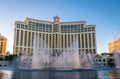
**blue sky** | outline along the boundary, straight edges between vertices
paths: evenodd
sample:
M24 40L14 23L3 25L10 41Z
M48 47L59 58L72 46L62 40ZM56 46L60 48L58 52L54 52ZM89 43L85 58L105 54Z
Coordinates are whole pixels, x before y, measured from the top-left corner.
M60 21L86 21L88 25L91 24L95 24L96 26L97 49L98 53L104 52L108 52L108 48L107 46L108 42L112 41L113 39L118 38L120 37L120 0L0 0L0 34L1 32L3 36L7 37L7 51L8 49L11 53L13 51L14 27L14 22L17 20L24 21L26 17L34 18L36 19L52 21L53 16L57 15L60 17Z

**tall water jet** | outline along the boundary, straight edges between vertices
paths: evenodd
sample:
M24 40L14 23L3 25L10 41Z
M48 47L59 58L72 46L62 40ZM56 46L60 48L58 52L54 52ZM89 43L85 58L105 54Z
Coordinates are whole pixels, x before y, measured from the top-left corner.
M20 60L18 64L18 68L23 69L30 69L31 67L31 59L32 61L31 56L24 54L25 55L21 55L19 60Z
M93 60L93 56L92 53L91 55L89 51L86 55L86 53L83 54L81 60L82 58L82 67L85 68L89 69L93 68L94 64Z
M37 38L34 40L33 52L32 61L32 68L35 69L43 69L47 67L48 65L49 67L50 59L49 61L50 56L49 49L45 48L44 47L44 43L42 37L39 42L39 38L35 37Z
M10 66L15 67L21 69L30 69L31 68L31 64L32 58L30 55L26 55L26 53L24 54L20 54L20 56L15 57L13 61L12 60L12 65Z
M78 36L76 36L73 40L73 45L71 49L72 49L73 59L74 65L73 63L74 67L75 68L81 68L80 61L79 49L78 40Z
M78 38L76 35L76 37L73 41L72 45L69 47L63 50L63 52L61 52L61 54L57 56L57 54L56 54L54 63L53 64L54 67L58 68L71 69L80 68L80 62L79 53L78 42Z
M114 50L113 52L113 56L115 65L116 68L120 68L120 54Z
M45 45L43 40L45 39L41 38L38 38L37 36L39 35L36 35L36 37L34 40L33 50L33 54L32 56L26 55L21 55L19 59L17 60L19 60L18 65L19 63L19 68L30 69L52 69L50 68L57 69L78 69L83 68L88 69L92 68L93 64L93 59L92 54L88 53L89 54L84 53L81 57L79 54L78 36L77 35L73 37L73 42L72 40L71 46L60 50L62 50L62 52L56 53L58 52L54 53L50 50L52 50L52 47L51 49L47 46L49 48L45 48L47 47L43 45Z

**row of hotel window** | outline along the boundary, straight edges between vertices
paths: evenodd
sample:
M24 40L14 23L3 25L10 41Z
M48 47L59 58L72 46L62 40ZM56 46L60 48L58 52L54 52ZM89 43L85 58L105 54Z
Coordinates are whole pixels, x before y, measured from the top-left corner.
M17 53L21 53L24 52L25 54L26 52L29 54L32 54L33 50L32 48L22 48L21 46L20 48L16 47L15 52L17 54ZM86 54L90 52L91 54L95 54L96 53L96 49L79 49L79 54L83 54L86 53ZM53 52L61 52L64 51L62 49L59 50L59 49L53 49L49 51L53 53ZM18 50L20 51L18 52ZM20 49L20 50L19 49ZM27 52L28 51L28 52ZM31 53L30 53L31 52Z
M52 28L52 25L44 24L43 24L40 26L33 26L29 25L29 26L21 24L17 24L17 28L19 28L23 29L36 31L47 32L52 32L52 29L54 31L53 32L57 32L61 31L63 33L71 33L84 32L88 32L95 31L95 27L89 27L91 26L84 28L84 25L83 24L73 25L61 25L61 28L58 27L60 26L56 24L55 23L54 28Z
M64 48L70 47L73 42L75 38L75 34L63 35L61 35L61 40L60 38L60 34L51 34L37 33L37 34L34 32L29 32L21 30L21 34L19 30L17 30L16 39L16 45L18 46L19 41L20 42L20 46L27 46L28 43L28 47L32 47L31 46L33 47L33 43L35 38L35 33L36 35L39 34L39 38L43 38L41 39L44 40L45 43L43 44L48 44L44 46L46 46L48 49L48 46L47 45L49 45L50 49L51 47L55 48L59 47L59 41L61 41L61 45L63 49ZM86 33L84 34L80 34L82 35L78 34L78 42L79 48L85 48L83 47L88 48L88 47L91 48L92 46L95 47L95 34L93 33ZM81 43L82 47L80 45ZM24 40L24 45L23 43ZM70 39L71 37L71 41ZM32 44L31 42L32 40ZM68 45L67 43L68 41Z

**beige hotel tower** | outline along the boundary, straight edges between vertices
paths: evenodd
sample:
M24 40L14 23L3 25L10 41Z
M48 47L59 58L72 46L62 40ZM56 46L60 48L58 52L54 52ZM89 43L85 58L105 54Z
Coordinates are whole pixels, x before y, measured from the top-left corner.
M14 44L13 48L14 54L18 54L19 55L21 53L32 54L33 50L34 42L34 40L36 37L44 39L43 40L41 44L45 44L43 46L43 48L50 48L52 52L62 52L64 48L65 49L69 47L73 44L73 41L77 36L78 40L79 54L81 54L85 53L90 52L94 54L96 53L96 26L94 25L86 25L86 21L67 22L60 22L60 18L58 16L54 16L56 17L53 17L53 21L52 22L50 21L39 20L30 18L26 18L24 22L20 21L16 21L15 23L14 36Z
M0 55L5 56L6 54L6 48L7 42L7 38L1 35L1 32L0 35Z

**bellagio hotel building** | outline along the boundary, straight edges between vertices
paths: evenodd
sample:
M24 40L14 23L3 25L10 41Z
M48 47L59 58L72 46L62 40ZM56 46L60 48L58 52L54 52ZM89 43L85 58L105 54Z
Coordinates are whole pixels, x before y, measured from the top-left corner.
M38 38L42 38L43 40L44 47L42 48L50 48L52 52L62 52L64 48L65 49L69 47L73 44L73 41L77 35L78 40L79 54L87 53L89 52L93 54L97 53L96 52L96 26L94 25L86 25L86 21L67 22L60 22L60 18L58 16L54 16L56 17L53 17L53 21L47 21L34 19L30 18L26 18L24 22L20 21L16 21L15 23L14 36L14 44L13 48L14 54L20 55L18 54L22 53L31 54L33 53L34 40L36 37L37 36Z

